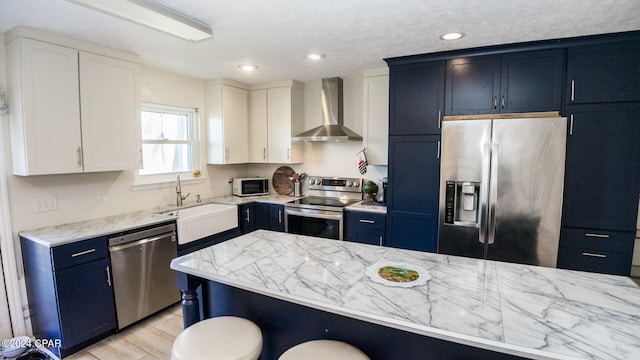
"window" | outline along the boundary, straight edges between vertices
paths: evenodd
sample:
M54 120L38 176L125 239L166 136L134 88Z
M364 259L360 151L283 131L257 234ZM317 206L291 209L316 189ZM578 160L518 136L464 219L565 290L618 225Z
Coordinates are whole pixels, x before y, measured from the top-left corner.
M138 171L138 182L145 183L171 181L175 179L174 175L178 173L185 173L192 174L194 170L199 169L198 155L197 128L197 110L167 106L143 104L141 112L141 136L143 168Z

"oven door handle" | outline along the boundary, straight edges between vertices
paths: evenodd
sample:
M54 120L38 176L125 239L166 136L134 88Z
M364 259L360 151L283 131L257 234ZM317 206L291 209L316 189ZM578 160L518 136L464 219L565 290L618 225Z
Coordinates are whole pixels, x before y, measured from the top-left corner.
M314 218L319 218L333 220L343 220L343 213L333 214L325 211L319 212L307 212L289 208L285 208L285 214L290 215L300 216Z

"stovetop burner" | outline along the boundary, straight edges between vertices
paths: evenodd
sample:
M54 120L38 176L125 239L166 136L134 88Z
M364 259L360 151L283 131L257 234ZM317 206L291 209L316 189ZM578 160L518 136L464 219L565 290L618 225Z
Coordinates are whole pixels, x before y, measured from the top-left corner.
M285 204L286 207L291 207L332 211L342 211L344 207L354 204L362 200L362 196L361 189L362 179L358 178L348 178L328 177L310 176L308 180L305 184L308 197L296 200Z

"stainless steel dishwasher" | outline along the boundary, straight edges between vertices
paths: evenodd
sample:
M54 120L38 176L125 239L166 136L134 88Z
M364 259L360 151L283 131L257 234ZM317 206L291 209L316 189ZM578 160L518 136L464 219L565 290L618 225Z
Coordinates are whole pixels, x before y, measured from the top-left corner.
M170 261L177 257L176 224L167 224L140 231L122 234L109 238L109 249L110 253L118 328L121 329L176 302L180 301L180 293L176 285L175 272L170 269Z

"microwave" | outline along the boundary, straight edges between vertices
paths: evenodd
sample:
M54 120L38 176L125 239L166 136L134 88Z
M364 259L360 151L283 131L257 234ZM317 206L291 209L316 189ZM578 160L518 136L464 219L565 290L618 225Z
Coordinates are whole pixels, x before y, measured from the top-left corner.
M240 196L269 195L269 180L266 178L241 178L239 179L233 179L233 195Z

